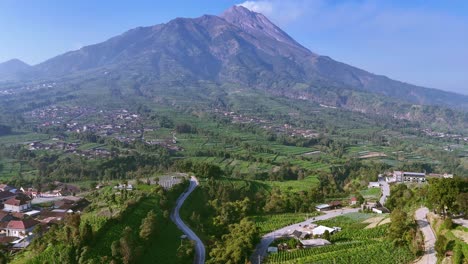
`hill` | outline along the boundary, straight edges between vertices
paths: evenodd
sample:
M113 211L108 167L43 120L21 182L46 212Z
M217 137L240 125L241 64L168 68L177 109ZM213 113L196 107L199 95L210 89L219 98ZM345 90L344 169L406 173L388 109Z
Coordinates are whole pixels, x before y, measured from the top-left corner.
M5 80L19 78L21 74L22 74L26 73L32 69L33 68L29 65L18 59L14 59L1 63L0 64L0 80Z
M125 85L142 87L138 94L150 97L161 94L160 87L165 91L187 87L197 87L209 85L219 87L233 86L251 89L264 90L273 95L311 101L333 107L339 107L366 113L376 113L399 118L425 122L437 119L447 123L450 116L455 116L455 122L464 122L465 115L451 111L447 114L440 108L419 111L421 105L434 105L460 110L468 110L468 96L421 87L389 79L388 77L377 75L314 53L301 45L261 14L253 12L241 6L233 6L219 16L207 15L197 18L177 18L165 24L135 28L104 42L66 53L34 66L34 78L51 79L70 78L86 80L90 78L103 79L103 74L111 74L119 79L125 79Z

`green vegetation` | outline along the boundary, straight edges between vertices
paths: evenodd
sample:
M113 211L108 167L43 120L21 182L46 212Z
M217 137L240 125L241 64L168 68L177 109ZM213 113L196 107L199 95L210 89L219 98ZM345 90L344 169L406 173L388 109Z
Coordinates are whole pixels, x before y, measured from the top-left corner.
M35 239L30 248L15 258L13 263L47 263L51 262L70 263L136 263L153 263L155 259L166 259L166 263L184 263L190 255L180 252L179 247L181 243L180 238L181 233L170 220L167 212L173 205L176 199L187 185L182 184L176 186L168 192L159 187L153 187L150 193L137 191L129 192L121 191L120 197L116 197L115 193L109 190L102 190L98 195L92 194L88 197L92 202L82 216L78 214L70 215L63 224L54 227L42 236ZM112 207L108 207L109 215L104 215L102 209L99 205L102 201L101 199L107 200L108 204L122 204L117 208L121 211L115 212Z
M306 249L300 249L270 254L267 259L266 263L407 263L415 258L414 254L410 251L408 247L393 243L388 239L387 234L389 227L388 223L374 228L364 229L368 224L362 222L375 214L352 213L323 221L318 221L317 224L329 226L338 226L343 230L330 236L331 245ZM279 243L275 240L274 244Z
M463 128L451 131L443 127L432 127L428 133L428 124L394 119L390 116L358 113L338 108L327 108L308 101L276 96L262 90L247 90L231 83L219 87L215 84L202 82L194 86L169 88L165 83L153 87L129 86L132 81L148 78L130 73L124 76L113 76L105 81L93 75L85 81L73 78L60 81L60 91L40 90L0 98L0 181L16 187L32 187L46 191L52 190L54 181L74 184L89 192L92 202L87 211L81 215L79 229L70 225L70 231L89 237L87 224L91 227L94 241L86 250L80 239L68 244L64 232L52 230L51 235L45 234L46 241L55 243L53 248L34 241L32 248L18 254L14 261L44 261L58 255L60 260L76 263L89 257L104 262L128 262L136 259L141 262L164 259L168 263L187 262L193 254L193 245L188 241L179 241L180 231L166 218L176 195L161 200L162 196L145 183L159 175L175 171L191 173L198 176L202 183L192 194L181 209L181 216L207 244L207 261L242 263L246 261L260 235L311 216L316 204L336 200L347 201L351 195L371 201L379 199L380 189L367 189L368 181L377 181L377 175L396 169L468 175L467 146L457 138L432 136L432 130L464 134ZM410 211L424 202L434 203L435 209L449 214L467 212L462 201L466 199L466 190L460 187L456 193L430 192L427 187L393 186L387 206L395 212L391 218L397 222L406 216L402 231L388 225L367 230L362 222L338 218L337 225L351 228L331 237L338 253L325 252L315 260L324 263L334 259L338 262L377 262L368 257L378 250L388 249L382 256L382 263L386 263L387 253L393 251L401 253L402 260L413 259L415 246L408 236L414 235ZM116 184L128 181L136 182L139 194L117 193L109 186L97 191L93 188L100 183ZM385 230L390 229L401 235L402 241L392 240L391 246ZM349 251L352 257L348 260L340 258ZM414 109L414 114L432 109ZM221 248L229 247L229 252L222 252ZM238 232L242 227L250 232ZM360 218L362 214L349 216ZM235 241L229 245L228 238Z
M256 225L259 230L260 234L265 234L280 228L286 226L303 221L312 217L319 215L319 212L314 212L310 213L293 213L273 214L259 215L251 216L250 218Z

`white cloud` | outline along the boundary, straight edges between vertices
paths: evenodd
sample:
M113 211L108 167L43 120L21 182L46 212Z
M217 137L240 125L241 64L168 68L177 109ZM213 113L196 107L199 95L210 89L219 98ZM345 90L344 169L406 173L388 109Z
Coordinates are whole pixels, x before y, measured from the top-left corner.
M243 3L239 4L239 6L242 6L252 11L266 15L271 15L273 10L273 4L269 1L246 1Z
M244 7L252 11L264 14L266 16L274 22L281 26L283 26L300 18L309 12L311 12L311 7L316 5L317 3L321 3L321 1L301 0L265 0L253 1L249 0L244 2L239 5Z

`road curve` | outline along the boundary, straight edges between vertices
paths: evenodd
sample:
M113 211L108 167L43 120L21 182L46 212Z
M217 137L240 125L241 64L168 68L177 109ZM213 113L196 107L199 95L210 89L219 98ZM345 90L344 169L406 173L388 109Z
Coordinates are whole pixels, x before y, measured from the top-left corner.
M437 263L437 259L434 247L436 239L435 235L427 219L427 214L429 211L427 207L423 207L416 210L415 215L415 219L418 225L424 236L425 251L423 256L419 260L414 263L418 264L428 264Z
M196 241L195 251L195 255L194 264L205 264L205 246L199 237L184 223L180 217L179 212L183 204L186 199L193 191L199 184L198 180L192 176L190 180L190 184L186 192L185 192L178 198L176 202L176 206L171 214L171 219L184 234L191 240Z
M277 238L288 235L295 229L312 222L322 220L326 220L341 215L359 211L359 208L354 208L352 209L339 209L331 211L325 211L324 215L317 216L313 218L310 218L302 222L291 225L278 229L263 236L259 244L257 244L256 248L250 259L252 264L260 264L267 253L268 246Z
M382 191L382 195L379 202L380 202L381 205L384 206L387 199L390 195L390 188L388 183L386 182L385 177L379 175L379 180L378 180Z

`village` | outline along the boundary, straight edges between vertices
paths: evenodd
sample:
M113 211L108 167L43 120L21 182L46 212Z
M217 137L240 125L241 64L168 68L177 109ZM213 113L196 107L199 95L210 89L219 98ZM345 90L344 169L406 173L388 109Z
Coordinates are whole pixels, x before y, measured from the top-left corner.
M315 138L320 135L315 131L310 129L298 128L293 126L289 124L276 124L272 121L265 119L249 116L242 114L237 113L230 111L226 111L218 109L214 109L214 113L225 117L230 119L232 123L237 124L255 124L268 131L281 134L287 135L292 137Z
M169 150L174 152L184 150L179 146L177 146L177 139L174 131L171 137L159 139L145 138L145 133L151 133L159 128L154 125L150 126L144 122L145 120L138 114L129 111L125 109L107 110L101 110L85 107L74 107L52 106L45 108L32 111L26 114L25 118L35 122L36 126L34 131L39 132L50 129L57 132L57 135L50 140L27 142L27 149L34 151L39 150L56 150L74 154L88 158L97 158L108 157L113 154L110 150L100 146L94 146L89 149L82 149L83 143L78 139L66 140L62 133L73 133L87 135L94 135L97 137L113 139L125 144L128 144L140 141L148 145L158 145Z
M451 139L456 140L467 142L468 142L468 137L462 135L449 133L439 132L431 130L431 129L426 128L420 130L425 134L430 137L439 138Z
M57 82L50 82L48 83L43 83L27 85L19 87L17 87L9 89L4 89L0 90L0 96L9 96L18 94L24 92L30 92L45 89L51 89L57 86Z
M370 218L362 223L370 224L365 228L373 228L390 222L389 214L390 210L385 207L386 198L390 195L390 184L426 184L428 179L432 178L447 179L451 179L455 176L446 173L440 174L433 173L427 174L423 172L394 171L378 175L379 181L373 182L369 182L368 189L381 189L381 195L379 201L368 201L352 195L348 200L332 201L314 206L316 211L321 213L317 220L340 216L346 213L354 213L359 212L376 214L377 216ZM292 225L284 228L274 233L272 242L266 251L271 254L283 251L299 250L332 245L331 237L344 229L339 226L328 226L315 223L316 218L312 218L312 221L308 221Z
M76 186L64 184L60 182L54 182L55 189L42 192L33 188L17 188L4 184L0 184L0 242L7 250L14 251L20 250L28 246L36 235L47 231L52 225L56 225L62 221L68 214L81 213L89 203L85 198L75 196L80 190Z

